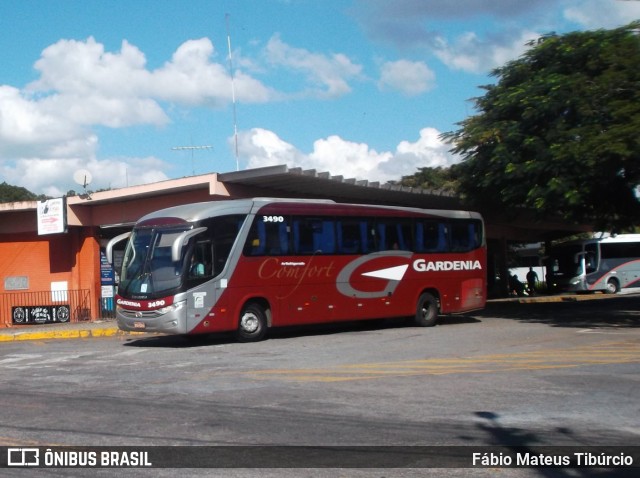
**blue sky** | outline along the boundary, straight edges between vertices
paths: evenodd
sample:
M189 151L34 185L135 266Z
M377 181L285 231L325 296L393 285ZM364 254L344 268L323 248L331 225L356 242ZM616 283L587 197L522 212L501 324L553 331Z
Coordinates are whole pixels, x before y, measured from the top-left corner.
M56 197L71 189L82 190L73 180L74 171L87 168L94 177L90 189L114 188L198 174L281 164L374 181L396 180L424 166L446 166L458 161L437 137L474 112L470 99L483 93L478 87L495 81L487 73L524 53L526 42L547 33L615 27L640 18L640 1L624 0L192 0L4 0L0 2L0 181ZM208 149L189 151L172 149L183 146L212 146ZM230 36L232 51L230 68L227 40ZM232 87L236 98L234 116Z

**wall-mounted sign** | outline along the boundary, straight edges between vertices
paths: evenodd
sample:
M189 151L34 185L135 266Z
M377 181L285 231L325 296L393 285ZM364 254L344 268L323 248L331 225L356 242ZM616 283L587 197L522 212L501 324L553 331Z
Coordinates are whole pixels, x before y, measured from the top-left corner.
M29 289L29 276L11 276L4 279L4 289L9 291L10 290L25 290Z
M115 276L113 266L107 260L105 253L101 251L100 254L100 265L101 281L101 285L113 285L115 282Z
M37 213L38 235L42 235L59 233L63 233L67 231L66 209L66 202L64 197L62 198L50 199L38 202Z
M12 320L14 324L39 324L59 322L68 322L70 318L70 308L68 304L56 306L20 306L12 307Z

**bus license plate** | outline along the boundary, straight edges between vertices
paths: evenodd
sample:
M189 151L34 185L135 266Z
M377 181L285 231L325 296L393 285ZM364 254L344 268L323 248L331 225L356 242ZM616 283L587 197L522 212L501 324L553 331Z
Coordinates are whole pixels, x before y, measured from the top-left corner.
M146 325L144 322L140 322L136 321L138 322L134 322L134 328L138 328L143 329L147 326Z

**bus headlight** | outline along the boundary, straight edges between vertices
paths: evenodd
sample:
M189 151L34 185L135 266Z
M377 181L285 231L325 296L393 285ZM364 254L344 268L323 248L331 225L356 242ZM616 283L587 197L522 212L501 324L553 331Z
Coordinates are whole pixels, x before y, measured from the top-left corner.
M184 300L175 303L169 306L163 307L159 309L157 309L157 314L162 315L182 309L186 304L186 300Z

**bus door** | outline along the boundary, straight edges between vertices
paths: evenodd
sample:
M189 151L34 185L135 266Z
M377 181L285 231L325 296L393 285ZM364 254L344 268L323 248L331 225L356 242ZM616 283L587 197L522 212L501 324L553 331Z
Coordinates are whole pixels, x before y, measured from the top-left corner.
M282 299L282 312L286 311L291 320L296 323L310 323L334 320L336 307L335 277L337 273L335 251L335 221L331 218L321 217L293 216L291 220L290 236L291 266L298 269L292 274L295 279L289 286L281 291L288 297Z
M602 272L599 271L599 264L598 243L588 243L585 244L583 253L581 253L580 262L580 269L585 280L588 289L602 277Z
M228 281L225 271L231 254L231 250L243 220L241 216L223 216L214 218L205 222L207 232L195 235L186 253L184 271L184 280L186 284L187 296L187 326L188 330L205 320L209 321L205 327L210 327L214 330L229 327L230 314L225 315L228 311L228 306L222 301L229 301L226 293Z

